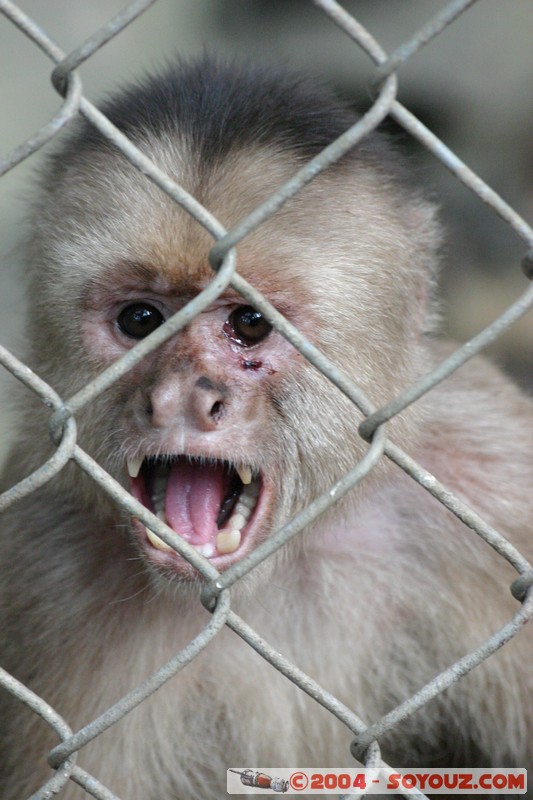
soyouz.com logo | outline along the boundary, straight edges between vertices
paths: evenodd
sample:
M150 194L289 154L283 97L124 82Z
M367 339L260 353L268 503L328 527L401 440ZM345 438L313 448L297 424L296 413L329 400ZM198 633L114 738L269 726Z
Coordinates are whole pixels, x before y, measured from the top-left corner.
M367 794L394 794L401 790L419 790L426 794L485 795L489 792L493 794L525 794L527 790L527 771L523 769L404 769L397 771L391 769L267 768L230 768L227 772L227 794L296 794L305 792L306 796L317 794L327 794L338 795L346 792L363 791Z

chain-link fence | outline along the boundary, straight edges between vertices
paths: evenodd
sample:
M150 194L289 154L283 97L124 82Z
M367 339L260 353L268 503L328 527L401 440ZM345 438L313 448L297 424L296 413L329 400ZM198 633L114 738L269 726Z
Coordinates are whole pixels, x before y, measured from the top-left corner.
M53 456L35 472L0 496L0 510L17 503L51 480L72 461L118 504L148 527L195 567L206 583L197 601L212 613L209 623L165 665L98 717L76 732L51 706L5 671L0 669L0 685L44 720L55 732L60 742L49 755L49 763L57 771L32 797L49 798L73 780L92 797L108 800L116 796L93 776L76 765L77 751L131 712L197 656L227 626L286 677L343 723L356 736L352 751L368 767L382 764L378 739L476 667L522 630L524 623L533 616L533 566L502 535L386 437L385 424L483 350L533 306L532 286L493 323L384 407L375 410L358 387L301 334L265 298L236 271L235 247L307 185L313 178L338 160L390 116L398 123L511 228L524 244L523 270L529 278L533 275L533 231L526 221L397 100L400 67L460 17L476 0L453 0L389 55L366 29L335 0L313 0L324 15L324 25L332 20L375 65L375 100L362 118L228 232L199 202L153 164L85 96L77 68L153 4L156 0L137 0L67 55L14 2L0 0L0 11L46 53L55 66L52 75L53 84L63 99L55 117L0 161L0 175L4 175L58 134L69 122L81 114L137 168L210 233L215 242L208 256L214 271L210 284L167 322L70 398L63 398L5 348L0 348L0 361L6 369L51 408L50 433L57 447ZM265 315L275 328L366 416L359 433L369 444L365 457L333 487L253 551L221 574L203 557L131 496L77 444L75 415L216 300L229 284L246 302ZM518 572L511 591L520 604L516 614L489 639L435 677L421 689L369 727L355 713L262 639L230 606L232 588L256 566L269 557L374 470L383 453L485 541ZM405 796L421 797L420 793L405 791Z

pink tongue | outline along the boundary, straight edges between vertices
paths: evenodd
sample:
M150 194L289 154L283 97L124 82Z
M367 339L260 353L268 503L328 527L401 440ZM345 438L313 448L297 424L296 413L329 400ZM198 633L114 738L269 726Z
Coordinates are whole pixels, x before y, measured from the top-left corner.
M219 464L211 464L201 465L180 460L172 465L166 490L165 511L168 522L173 530L195 545L203 544L213 540L218 530L216 522L227 484L223 467Z

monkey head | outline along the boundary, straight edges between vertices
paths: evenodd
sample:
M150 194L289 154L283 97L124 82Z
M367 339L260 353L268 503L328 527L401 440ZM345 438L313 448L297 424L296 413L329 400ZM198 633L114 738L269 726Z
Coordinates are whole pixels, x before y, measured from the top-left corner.
M134 367L79 415L80 443L139 500L221 570L246 554L272 531L326 489L366 451L357 431L362 414L230 286L214 303ZM237 271L266 296L280 312L355 381L376 405L388 400L419 373L425 362L424 337L430 324L427 303L438 235L432 207L409 184L405 168L384 138L375 134L313 181L237 246ZM202 226L136 169L88 123L80 124L44 171L30 246L32 281L30 322L33 364L66 397L149 335L207 286L213 275L207 259L214 240ZM356 121L356 116L321 87L265 69L229 66L205 58L191 65L180 65L112 99L103 109L113 123L176 182L182 185L229 229ZM156 571L187 577L195 570L153 533L134 520L133 529L140 552ZM77 476L69 490L109 513L95 486ZM394 423L398 431L415 436L409 413Z

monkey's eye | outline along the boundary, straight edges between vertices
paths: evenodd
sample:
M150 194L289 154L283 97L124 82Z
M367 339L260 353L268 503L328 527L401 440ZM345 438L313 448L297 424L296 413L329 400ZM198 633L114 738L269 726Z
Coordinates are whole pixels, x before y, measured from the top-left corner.
M241 344L245 346L251 346L258 343L267 337L272 330L272 326L265 319L262 314L250 306L240 306L231 313L224 327L225 331L230 338L236 339Z
M117 319L117 323L121 332L132 338L141 339L147 336L164 323L165 319L161 312L155 307L145 303L135 303L128 306L121 311Z

